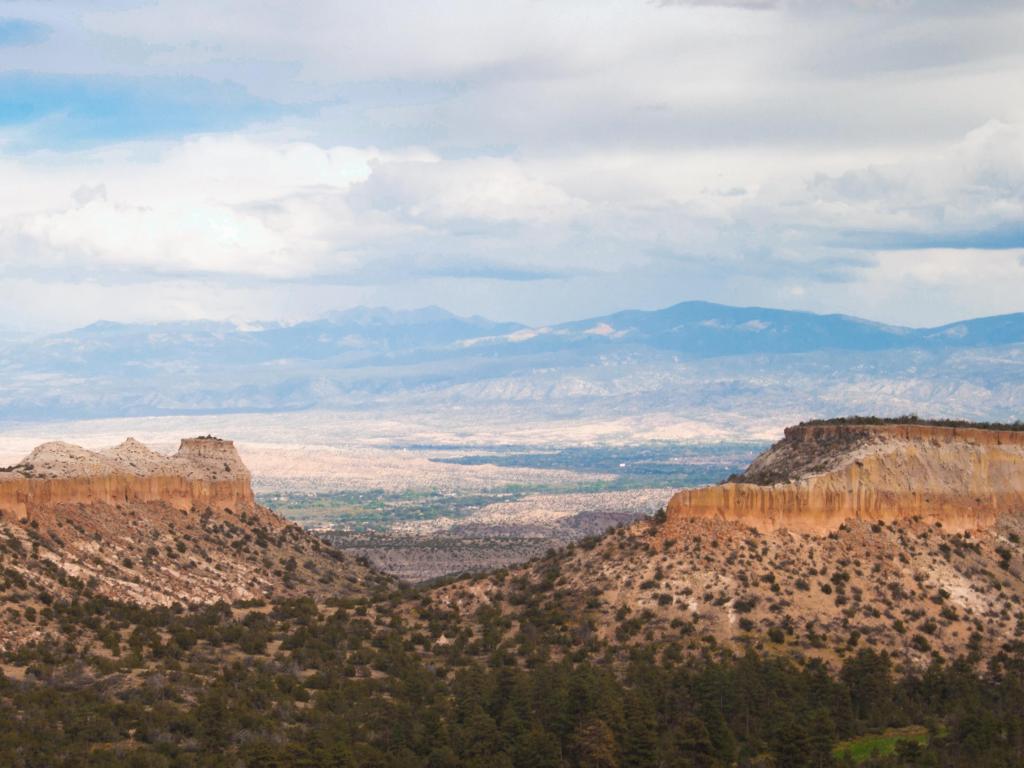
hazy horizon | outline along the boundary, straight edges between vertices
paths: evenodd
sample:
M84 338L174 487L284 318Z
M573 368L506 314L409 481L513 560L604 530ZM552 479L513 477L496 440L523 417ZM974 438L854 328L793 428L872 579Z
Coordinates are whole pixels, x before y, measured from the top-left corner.
M87 323L59 328L19 331L22 336L31 337L65 333L101 324L146 325L171 325L183 323L227 323L241 331L254 330L272 326L290 327L304 323L326 320L350 312L364 311L400 314L435 310L463 319L477 319L502 323L517 324L530 328L542 328L603 317L629 311L656 312L669 309L682 304L707 304L735 309L807 313L812 315L845 317L878 325L917 330L926 330L973 320L980 320L1016 314L1021 312L998 313L975 316L963 316L935 325L918 325L888 322L853 313L806 310L794 307L731 304L722 302L711 302L700 299L691 299L663 306L642 307L620 306L598 314L584 317L567 315L551 321L532 323L519 318L481 314L461 314L446 307L433 304L404 307L381 305L357 305L335 308L292 319L276 320L254 316L238 317L202 317L156 320L118 320L100 316ZM16 331L14 329L0 326L0 330Z

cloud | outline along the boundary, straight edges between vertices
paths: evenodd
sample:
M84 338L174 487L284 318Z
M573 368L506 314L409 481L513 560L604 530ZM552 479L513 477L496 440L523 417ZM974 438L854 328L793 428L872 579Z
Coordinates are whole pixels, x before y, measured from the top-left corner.
M1020 293L1024 280L1023 248L994 251L990 250L950 249L937 248L911 251L879 251L874 254L876 264L861 276L865 287L862 313L880 313L887 304L902 303L913 305L925 299L927 307L918 307L917 315L938 324L964 318L1022 311Z
M849 171L837 176L818 175L808 186L805 197L814 201L812 209L818 227L834 229L836 243L852 247L890 249L965 248L1002 249L1024 247L1024 125L991 121L970 132L953 146L910 161Z
M400 151L345 147L322 148L310 143L262 141L232 134L198 137L179 143L135 144L80 153L56 172L46 158L9 158L0 169L13 184L0 192L0 243L4 246L0 260L9 274L53 274L129 279L147 275L221 275L266 280L344 279L354 283L437 276L532 280L587 267L590 256L575 258L557 255L566 228L587 206L512 159L480 158L446 161L416 147Z
M606 158L602 170L589 155L544 160L509 157L446 158L419 148L391 151L219 134L172 142L135 143L81 152L55 167L50 156L8 157L0 170L12 183L0 191L0 260L7 274L24 278L144 282L161 279L217 279L289 284L317 281L349 286L384 286L417 281L565 282L574 276L607 281L606 290L643 272L662 276L655 288L671 300L673 277L686 275L691 284L711 285L725 273L760 292L775 282L791 297L810 285L843 284L851 289L883 278L875 252L945 251L945 259L969 264L983 248L1002 250L1019 247L1024 174L1021 125L988 123L949 146L905 161L850 169L837 174L747 170L738 195L724 165L708 159L706 167L671 156L655 156L661 175L642 158ZM924 279L917 272L889 270L889 278L908 284Z
M781 0L657 0L657 5L664 7L699 7L704 6L730 8L737 8L751 10L764 10L779 7Z
M0 241L7 245L8 270L21 272L57 268L79 274L101 275L110 270L168 274L231 274L287 280L344 269L354 258L346 250L382 234L367 215L356 229L343 193L371 173L370 160L390 157L373 149L337 148L327 150L303 143L267 144L236 136L209 136L163 147L151 146L144 160L103 151L80 155L79 162L54 175L46 163L8 162L9 178L23 180L21 211L0 221ZM70 200L62 206L52 205L61 186ZM7 206L16 206L12 194ZM417 156L415 151L397 157Z
M27 3L11 0L4 11L50 29L32 45L0 46L0 265L5 277L35 286L81 284L92 314L173 315L188 284L197 288L188 312L223 316L210 285L232 290L234 308L252 300L251 318L314 310L331 302L438 303L466 311L541 321L694 298L848 311L873 307L882 319L911 322L932 313L984 308L984 284L1007 303L1022 233L1024 111L1013 98L1024 73L1024 56L1013 34L1024 20L1019 4L1004 2L681 2L671 4L454 0L440 9L410 0L381 4L311 0L307 3L178 0ZM964 300L935 303L913 291L955 296L956 269L991 256ZM147 300L121 301L130 288Z
M563 218L582 212L586 203L574 199L559 187L530 174L521 164L509 158L492 158L484 157L437 162L377 163L368 179L354 191L354 196L363 206L393 213L411 221L439 223L461 220L485 222L546 221Z
M878 252L876 264L871 270L878 282L889 282L895 285L904 284L908 279L917 285L943 288L947 290L978 291L990 290L997 282L1010 286L1016 290L1024 279L1024 267L1021 263L1024 246L994 253L990 251L966 251L962 249L923 249L910 253L903 251Z
M658 147L760 146L887 145L945 140L993 117L1008 118L1006 92L1019 84L1021 53L1013 34L1022 21L1019 5L991 3L783 3L772 13L749 13L692 2L668 9L646 2L595 4L577 0L556 4L511 0L456 0L440 10L409 0L378 4L309 0L298 13L293 4L270 0L255 5L238 0L87 4L56 1L47 20L56 30L47 43L0 59L0 71L22 70L42 74L149 79L196 79L210 83L232 83L255 99L281 107L280 115L322 144L428 145L448 153L487 146L533 151Z

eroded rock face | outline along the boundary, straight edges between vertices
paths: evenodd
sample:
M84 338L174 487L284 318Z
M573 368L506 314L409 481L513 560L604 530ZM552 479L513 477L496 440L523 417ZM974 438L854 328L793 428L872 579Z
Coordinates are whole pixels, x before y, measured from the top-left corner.
M991 527L1001 515L1024 512L1024 432L915 425L827 425L798 426L786 430L784 439L760 456L743 475L722 485L683 490L673 496L666 510L669 518L713 518L738 521L764 532L785 529L797 532L823 534L835 530L848 518L888 522L918 517L957 532Z
M131 439L114 448L95 452L57 441L39 446L18 465L0 470L0 569L5 576L0 592L22 605L42 594L61 599L87 598L96 595L146 606L227 602L281 597L344 598L364 595L390 581L332 548L328 544L255 502L248 472L231 441L209 437L183 440L177 453L166 457ZM42 636L41 626L11 611L0 614L0 651Z
M91 451L62 442L46 443L38 447L19 464L0 472L0 516L10 519L34 519L64 504L118 504L160 502L181 510L215 508L251 512L256 510L250 476L232 441L206 437L183 439L177 453L171 456L162 456L130 438L117 447L101 451Z

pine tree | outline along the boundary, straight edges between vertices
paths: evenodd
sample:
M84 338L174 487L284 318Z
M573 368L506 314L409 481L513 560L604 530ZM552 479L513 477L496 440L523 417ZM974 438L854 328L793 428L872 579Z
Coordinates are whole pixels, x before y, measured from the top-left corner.
M578 728L573 740L573 751L576 757L575 761L577 765L589 768L619 768L619 762L617 757L618 747L613 730L602 719L593 719L584 723Z
M657 733L657 719L653 704L648 698L636 692L630 692L627 696L625 706L625 730L623 736L621 765L625 768L645 768L654 765Z

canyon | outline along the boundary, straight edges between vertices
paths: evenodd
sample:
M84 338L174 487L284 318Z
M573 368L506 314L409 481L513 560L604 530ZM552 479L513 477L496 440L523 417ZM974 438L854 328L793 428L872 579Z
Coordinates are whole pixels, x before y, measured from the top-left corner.
M452 624L444 635L473 643L521 644L537 615L559 615L558 641L589 655L649 642L696 654L710 644L837 661L864 645L889 652L920 668L936 653L949 658L968 651L990 657L1024 633L1022 541L1024 534L1024 430L847 420L799 424L726 483L676 492L665 511L547 551L506 549L504 567L412 590L369 564L376 563L407 579L429 578L451 541L464 546L468 529L490 519L527 524L524 502L487 505L446 532L437 529L414 561L400 551L382 550L377 556L336 548L255 501L249 472L232 442L209 437L185 439L171 456L158 453L133 440L93 452L63 442L44 443L14 466L0 470L0 591L22 608L0 616L0 647L15 648L43 635L44 626L23 617L43 614L42 593L69 602L84 594L155 609L228 603L243 611L247 605L307 598L320 607L362 604L373 622L385 594L407 627L436 637L438 615ZM628 499L653 502L655 489L604 494L624 511ZM409 537L425 523L402 523ZM550 512L538 513L537 524L549 524ZM500 616L500 628L483 620Z
M1024 632L1024 431L1016 425L967 425L900 420L853 418L791 426L781 440L725 483L678 491L660 513L549 553L522 566L444 585L432 592L432 600L460 616L498 615L507 623L510 643L526 636L519 628L538 613L559 617L559 627L572 641L598 648L659 644L671 653L703 654L715 647L819 659L834 665L866 648L884 652L912 668L924 668L936 658L989 658L1018 647Z

